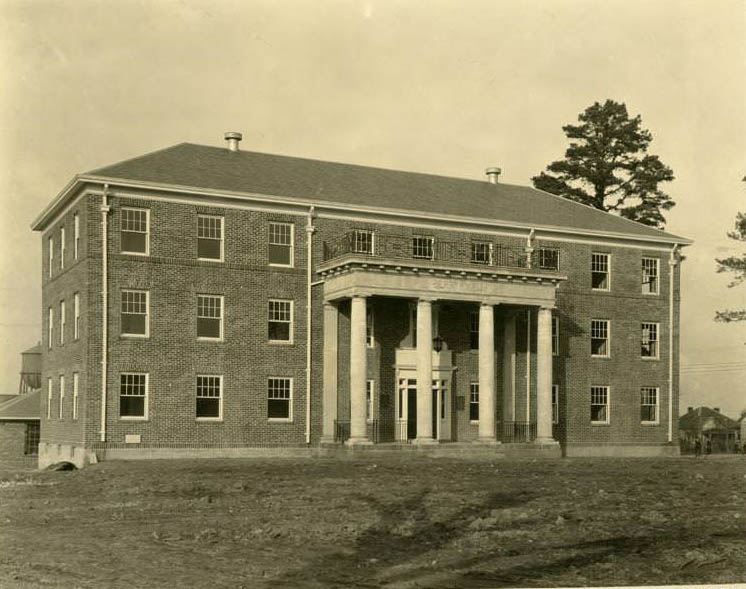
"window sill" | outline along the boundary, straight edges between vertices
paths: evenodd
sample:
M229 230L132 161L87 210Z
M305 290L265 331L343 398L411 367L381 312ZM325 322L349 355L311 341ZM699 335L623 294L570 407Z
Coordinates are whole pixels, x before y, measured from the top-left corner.
M141 257L149 257L151 253L147 252L138 252L124 251L120 251L120 254L125 255L129 255Z
M607 427L611 425L610 422L593 422L592 420L591 425L595 427L598 426L604 427L605 426Z
M661 294L657 292L655 293L648 293L642 292L644 293L640 293L644 296L658 296Z
M126 334L122 333L124 334L120 334L120 339L149 339L149 334Z
M202 418L198 417L194 420L198 423L220 423L224 422L222 417L218 418Z
M224 259L206 258L199 258L198 256L197 260L202 262L219 263L224 263Z
M268 263L268 266L278 268L294 268L294 264L284 264Z
M470 425L477 425L479 424L479 420L471 420L469 421Z
M286 346L290 346L294 345L294 341L276 340L268 340L268 344L273 345Z
M592 292L600 293L601 292L610 292L610 289L605 289L591 288Z
M290 424L294 423L293 419L291 418L268 418L268 423L281 423Z
M197 336L197 341L212 342L222 342L224 338L217 338L207 337Z
M591 358L596 359L603 359L607 360L611 359L611 355L607 356L593 355L592 353Z
M653 357L641 356L640 359L644 361L657 361L661 359L658 357Z
M148 422L150 418L144 417L136 417L124 416L120 416L119 419L120 421L135 422Z
M660 426L660 422L641 422L641 426L646 427L653 427Z

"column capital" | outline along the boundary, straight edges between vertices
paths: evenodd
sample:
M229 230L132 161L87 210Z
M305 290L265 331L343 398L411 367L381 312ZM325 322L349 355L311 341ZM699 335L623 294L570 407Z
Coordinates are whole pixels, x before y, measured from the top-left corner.
M555 310L556 306L553 305L551 306L547 304L543 304L545 305L539 305L539 311L547 311L551 312Z
M420 296L422 297L418 297L417 302L419 304L428 304L430 305L438 300L436 297L426 296Z
M357 293L353 293L350 298L367 298L371 295L369 293L365 292L355 292Z

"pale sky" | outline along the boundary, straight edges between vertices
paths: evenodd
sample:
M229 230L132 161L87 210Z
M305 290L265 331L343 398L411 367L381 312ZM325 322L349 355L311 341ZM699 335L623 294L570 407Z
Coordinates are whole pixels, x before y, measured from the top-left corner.
M746 69L746 0L538 0L486 1L382 0L360 1L98 0L0 0L0 156L0 224L0 392L17 392L21 351L41 340L41 239L28 225L75 174L181 142L222 145L225 130L243 132L242 149L479 179L488 165L502 166L501 182L530 185L530 178L563 154L568 142L560 129L593 102L610 98L624 103L654 135L650 151L673 169L677 180L663 186L678 204L667 216L667 231L696 240L686 251L682 283L681 406L714 405L734 417L746 406L746 324L714 324L715 309L746 305L746 286L727 289L728 276L715 274L714 257L740 250L724 236L746 206Z

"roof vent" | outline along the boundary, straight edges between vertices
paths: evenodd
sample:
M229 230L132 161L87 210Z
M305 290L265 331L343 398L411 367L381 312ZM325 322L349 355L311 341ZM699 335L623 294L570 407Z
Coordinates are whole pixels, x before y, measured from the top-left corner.
M242 134L238 132L226 132L224 135L225 140L228 141L228 146L229 150L235 152L239 150L239 146L238 145L242 138Z
M488 178L488 182L493 184L497 184L499 176L502 170L498 167L488 167L485 172Z
M714 407L713 409L715 412L720 413L720 408L718 407Z

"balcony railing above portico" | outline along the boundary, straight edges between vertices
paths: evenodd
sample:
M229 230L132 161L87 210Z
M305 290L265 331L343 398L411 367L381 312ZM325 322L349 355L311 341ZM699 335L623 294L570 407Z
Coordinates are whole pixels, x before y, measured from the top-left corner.
M555 273L559 271L560 253L559 249L541 247L537 248L515 247L487 241L462 242L441 240L431 237L410 237L367 231L351 231L323 243L323 262L341 261L347 257L361 258L373 262L380 260L402 261L407 264L429 262L463 265L476 269L481 268L498 268L528 270Z

